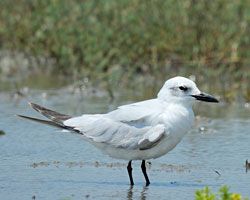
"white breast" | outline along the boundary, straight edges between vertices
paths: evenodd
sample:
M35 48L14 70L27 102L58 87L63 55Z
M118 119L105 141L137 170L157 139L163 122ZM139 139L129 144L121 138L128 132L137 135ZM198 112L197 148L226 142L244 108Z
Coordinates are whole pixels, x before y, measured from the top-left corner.
M194 114L191 107L190 109L182 106L173 104L174 105L169 105L164 112L160 115L158 119L158 123L161 123L165 124L166 130L168 131L169 135L161 141L158 145L153 148L149 150L148 154L153 158L156 158L161 156L164 155L170 151L181 141L184 136L191 128L193 124L194 120Z
M190 129L193 123L194 119L194 115L192 109L188 109L184 107L177 105L168 105L163 113L157 116L152 117L148 123L150 123L153 125L160 124L164 124L166 128L166 137L160 142L155 146L149 149L145 150L133 150L114 148L110 146L103 145L99 146L99 147L112 157L129 160L137 160L150 159L157 158L164 155L173 149L181 140L184 136Z

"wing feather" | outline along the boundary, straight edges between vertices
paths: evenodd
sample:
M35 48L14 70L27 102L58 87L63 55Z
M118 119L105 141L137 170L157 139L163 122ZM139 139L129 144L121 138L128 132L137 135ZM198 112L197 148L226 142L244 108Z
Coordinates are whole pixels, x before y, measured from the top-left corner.
M147 125L151 125L151 120L161 113L163 108L161 103L160 103L158 99L150 99L152 100L148 100L131 104L126 105L118 107L117 109L106 114L107 117L115 121L118 121L132 125L140 128Z
M141 128L137 128L129 125L125 123L115 121L102 115L96 115L95 118L92 114L92 116L85 116L85 122L80 124L77 122L78 118L74 123L74 117L64 122L65 125L71 127L80 132L94 143L103 143L117 148L136 149L143 150L151 148L157 144L163 138L166 131L164 125L159 124L155 126L146 126ZM80 118L83 119L83 116Z
M165 133L165 129L164 125L160 124L159 125L152 127L150 131L148 131L138 143L139 147L140 150L144 150L149 149L153 147L160 142L163 138L163 137L167 135L167 133Z
M163 108L161 104L158 99L153 99L145 101L122 106L115 110L107 114L85 115L69 119L64 122L64 125L71 127L80 132L94 143L103 143L117 148L136 149L143 150L151 148L158 144L164 137L167 134L165 130L165 126L161 124L157 123L151 123L154 118L161 113Z

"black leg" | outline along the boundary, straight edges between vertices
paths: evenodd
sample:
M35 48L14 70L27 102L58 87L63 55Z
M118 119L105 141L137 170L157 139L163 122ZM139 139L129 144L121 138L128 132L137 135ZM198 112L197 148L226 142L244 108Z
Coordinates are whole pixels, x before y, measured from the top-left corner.
M145 160L142 160L141 168L146 181L146 185L147 187L150 183L146 170Z
M127 170L129 175L130 183L130 185L134 185L134 183L132 175L132 168L131 163L132 165L132 160L130 160L127 166Z

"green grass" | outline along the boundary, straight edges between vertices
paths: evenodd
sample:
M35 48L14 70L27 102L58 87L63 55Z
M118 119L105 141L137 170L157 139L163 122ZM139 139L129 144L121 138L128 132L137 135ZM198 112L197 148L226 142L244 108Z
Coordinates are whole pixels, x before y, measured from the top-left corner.
M214 193L207 187L204 188L200 190L197 190L195 194L195 200L247 200L247 198L243 198L240 194L236 193L233 193L229 192L229 188L226 186L222 186L219 190L219 192L218 193Z
M249 48L250 40L250 4L248 0L231 1L221 0L211 2L206 0L150 0L146 1L132 0L88 0L84 1L76 0L69 1L63 0L1 0L0 5L1 9L0 16L0 49L24 53L30 56L52 59L55 63L50 69L44 65L40 71L48 71L54 74L62 74L69 79L76 80L85 77L97 84L104 82L111 91L118 83L122 86L128 86L138 82L158 88L167 78L177 75L195 75L198 83L204 88L217 93L231 101L237 101L239 97L246 100L250 100L250 52Z

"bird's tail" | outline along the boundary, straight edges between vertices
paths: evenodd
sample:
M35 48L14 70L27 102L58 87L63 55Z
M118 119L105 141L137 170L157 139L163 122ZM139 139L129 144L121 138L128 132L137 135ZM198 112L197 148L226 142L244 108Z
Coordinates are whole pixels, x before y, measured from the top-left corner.
M63 124L63 120L64 121L71 118L71 116L63 114L57 112L46 108L34 103L29 102L29 105L35 110L52 121L58 124Z
M40 123L45 124L51 126L53 126L59 128L65 128L65 126L58 124L52 121L39 119L37 118L27 116L21 115L17 114L19 115L16 115L16 116L26 119Z
M72 118L71 116L59 113L55 111L48 109L37 104L36 104L29 102L29 105L35 110L40 113L44 116L50 120L45 120L37 118L21 115L16 115L19 117L33 121L51 126L64 129L70 130L76 132L78 132L72 128L74 127L71 127L65 126L63 122L68 119Z

